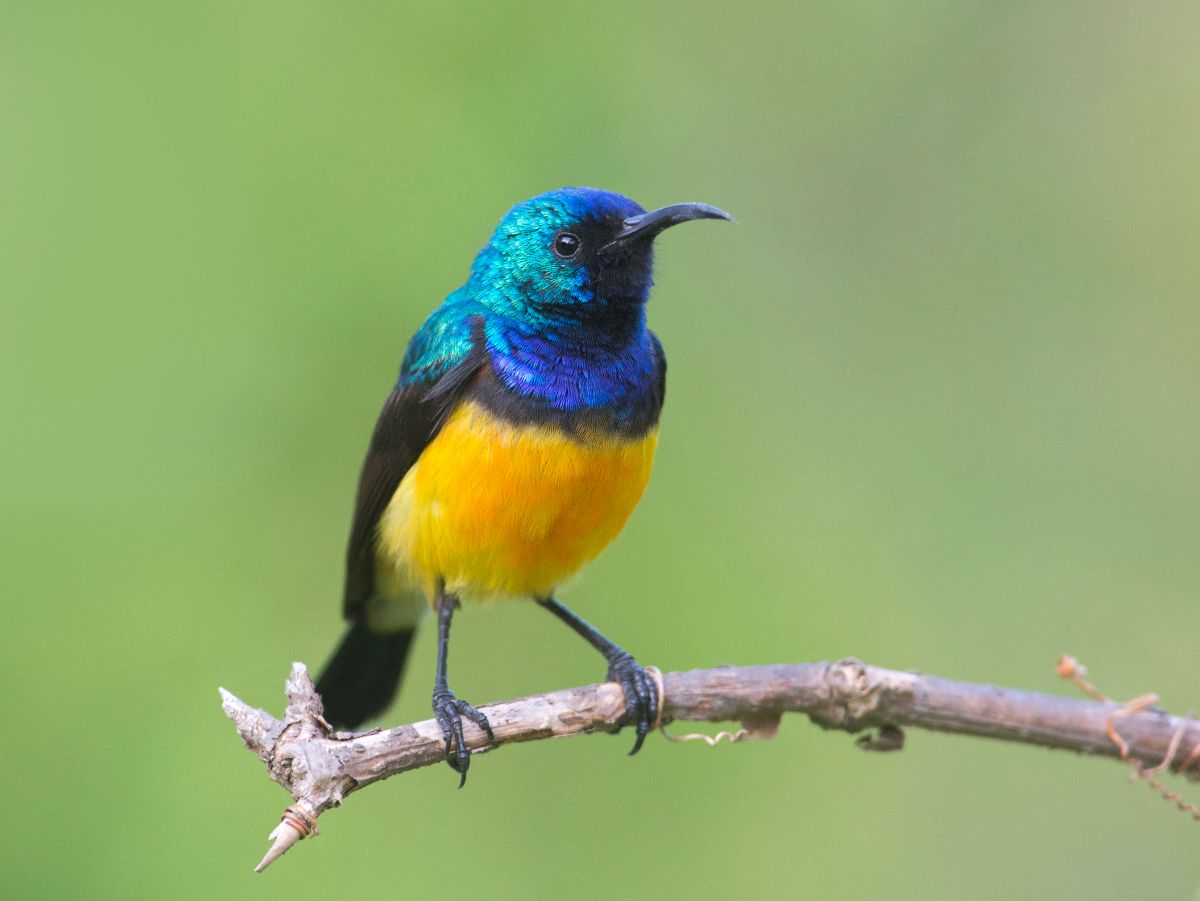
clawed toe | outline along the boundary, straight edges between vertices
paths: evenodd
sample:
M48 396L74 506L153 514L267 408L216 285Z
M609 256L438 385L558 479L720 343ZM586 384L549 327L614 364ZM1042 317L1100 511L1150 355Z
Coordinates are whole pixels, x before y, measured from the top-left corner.
M626 712L622 725L636 724L636 737L630 755L636 754L640 750L647 735L658 718L660 701L655 680L628 653L622 652L610 661L608 679L621 685L626 700Z
M442 730L445 746L445 752L449 765L460 774L459 788L465 785L471 754L464 739L462 721L463 716L469 717L488 737L490 743L495 743L495 737L492 728L486 716L467 702L460 700L448 689L439 689L434 692L432 707L437 721Z

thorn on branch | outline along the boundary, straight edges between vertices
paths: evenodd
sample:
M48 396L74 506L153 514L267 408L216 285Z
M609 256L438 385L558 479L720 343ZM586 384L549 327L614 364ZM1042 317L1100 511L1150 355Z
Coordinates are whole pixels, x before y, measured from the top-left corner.
M307 802L300 801L284 810L281 821L267 837L273 844L256 867L255 872L261 872L298 842L311 835L315 837L320 834L317 828L316 814L309 809Z

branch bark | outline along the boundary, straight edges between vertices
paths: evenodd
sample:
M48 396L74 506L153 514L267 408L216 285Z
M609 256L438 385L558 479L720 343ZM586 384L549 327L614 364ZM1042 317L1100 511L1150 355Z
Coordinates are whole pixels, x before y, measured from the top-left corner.
M895 750L903 745L903 727L914 727L1138 761L1138 766L1162 766L1196 779L1200 754L1200 722L1172 716L1158 708L1062 697L879 668L849 658L840 662L717 668L662 674L663 724L675 721L738 721L743 725L732 740L773 737L782 713L803 713L822 728L855 732L878 730L858 741L867 750ZM304 665L296 662L286 683L288 707L281 721L221 689L224 710L249 748L266 763L270 776L296 799L270 837L274 844L255 870L261 871L299 839L316 832L316 818L353 792L394 775L445 761L444 742L436 721L429 720L363 734L334 733L323 720L321 701ZM618 729L626 708L620 686L607 682L481 706L493 727L498 745ZM464 719L465 739L474 753L489 750L485 734ZM1127 745L1124 755L1110 732Z

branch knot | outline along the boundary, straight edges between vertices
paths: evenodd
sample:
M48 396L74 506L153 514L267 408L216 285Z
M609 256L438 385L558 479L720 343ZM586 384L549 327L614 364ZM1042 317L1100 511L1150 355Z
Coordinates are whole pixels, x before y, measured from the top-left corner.
M825 675L824 682L829 692L829 702L820 713L810 715L820 726L855 732L870 725L869 721L879 708L884 683L874 675L871 668L855 658L847 658L828 666Z

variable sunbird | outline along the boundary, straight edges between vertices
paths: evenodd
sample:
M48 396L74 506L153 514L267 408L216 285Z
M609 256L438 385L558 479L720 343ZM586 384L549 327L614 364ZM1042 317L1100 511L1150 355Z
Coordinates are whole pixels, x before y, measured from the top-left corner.
M647 327L645 307L652 283L653 241L663 230L688 220L733 218L707 203L678 203L648 212L623 195L579 186L551 191L512 207L474 261L469 279L432 313L408 345L397 384L384 405L362 467L347 554L343 610L351 626L317 684L329 722L352 729L388 706L398 687L414 629L429 606L438 616L438 650L432 709L445 737L447 759L465 783L470 757L463 735L462 717L470 718L495 741L487 717L451 692L446 676L450 621L461 600L532 598L576 631L608 660L607 679L621 684L626 702L625 722L636 726L635 754L655 720L659 702L655 683L627 653L555 599L554 592L617 536L643 492L652 466L667 368L661 344Z

